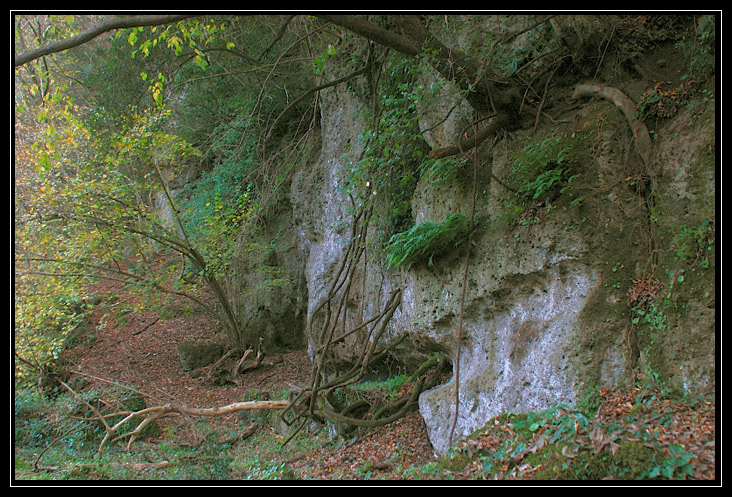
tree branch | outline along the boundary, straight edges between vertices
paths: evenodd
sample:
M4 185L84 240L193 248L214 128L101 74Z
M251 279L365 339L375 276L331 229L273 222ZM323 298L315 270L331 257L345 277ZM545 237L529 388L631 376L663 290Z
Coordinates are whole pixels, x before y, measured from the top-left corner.
M195 15L141 15L137 16L122 17L106 20L88 30L70 38L49 43L37 48L15 56L14 61L14 66L18 67L38 58L54 53L61 52L81 45L107 32L126 28L167 24L197 16Z
M493 117L489 122L487 126L477 131L474 135L459 141L456 145L453 145L434 150L429 153L430 157L436 159L452 156L471 149L482 143L486 139L497 132L509 123L509 117L504 114Z
M360 17L351 15L319 15L318 17L333 24L340 26L368 39L387 47L392 48L407 55L415 56L421 54L421 47L411 39L380 27Z

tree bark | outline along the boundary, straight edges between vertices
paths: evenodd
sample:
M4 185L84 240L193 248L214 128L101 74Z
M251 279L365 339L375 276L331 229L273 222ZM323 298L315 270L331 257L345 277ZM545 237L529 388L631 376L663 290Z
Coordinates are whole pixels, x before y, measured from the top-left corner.
M408 37L390 31L370 22L364 18L352 15L319 15L318 17L328 22L345 28L353 32L358 35L407 55L415 56L421 53L421 47Z
M487 126L477 131L474 135L459 141L458 144L445 147L436 150L432 150L429 154L431 158L438 159L459 154L460 153L471 149L504 127L509 123L508 115L502 114L491 119Z

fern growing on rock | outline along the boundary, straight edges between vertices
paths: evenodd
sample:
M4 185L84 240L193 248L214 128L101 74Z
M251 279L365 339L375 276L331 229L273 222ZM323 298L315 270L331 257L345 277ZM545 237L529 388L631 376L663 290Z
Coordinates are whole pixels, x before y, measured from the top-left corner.
M386 264L389 269L400 267L409 270L413 265L426 263L432 267L434 258L447 252L457 247L466 239L471 227L469 221L464 214L451 214L441 223L430 221L423 222L414 226L410 229L392 236L384 251Z

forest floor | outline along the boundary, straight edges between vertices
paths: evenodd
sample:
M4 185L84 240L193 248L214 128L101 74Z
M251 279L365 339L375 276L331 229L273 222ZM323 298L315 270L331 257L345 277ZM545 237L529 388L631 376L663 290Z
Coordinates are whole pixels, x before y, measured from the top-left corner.
M389 425L364 432L350 440L334 443L321 428L320 438L309 444L290 443L287 449L264 449L257 445L285 439L269 425L259 426L259 435L226 447L235 452L223 479L265 479L263 472L255 473L247 465L245 455L262 450L262 456L280 463L276 478L292 478L312 480L475 480L484 478L533 479L545 461L532 463L531 455L545 444L550 434L545 418L536 418L530 426L523 420L524 443L517 442L522 425L518 417L505 416L471 439L457 444L453 455L438 459L433 452L422 417L416 411ZM173 402L199 408L222 406L248 399L247 394L254 391L262 398L293 385L308 385L312 365L305 351L288 352L242 375L238 385L215 386L203 376L196 378L183 370L176 346L186 340L211 341L217 325L206 315L180 311L179 317L160 319L153 311L143 310L118 319L101 309L93 315L88 325L95 338L64 353L71 370L133 387L158 400L148 400L148 404ZM664 446L679 445L694 467L682 476L696 480L716 480L716 411L714 402L669 400L634 387L600 391L594 423L598 426L615 426L613 433L587 429L579 433L575 422L576 444L569 450L562 448L562 456L576 457L581 443L598 450L608 448L615 452L623 442L642 432ZM238 414L206 419L206 428L182 415L160 418L161 436L144 442L148 447L165 443L188 447L201 446L213 430L223 439L251 424ZM136 474L135 479L171 478L151 471L154 465L148 452L146 470ZM622 421L639 403L639 397L643 397L642 412L631 423ZM671 471L678 468L679 459L672 459ZM305 430L298 437L315 436ZM133 298L125 303L135 306Z

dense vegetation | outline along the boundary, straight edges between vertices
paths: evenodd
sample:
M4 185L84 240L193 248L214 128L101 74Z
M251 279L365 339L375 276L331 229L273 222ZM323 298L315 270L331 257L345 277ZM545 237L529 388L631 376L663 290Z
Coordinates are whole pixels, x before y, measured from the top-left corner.
M278 16L194 15L184 18L111 30L84 44L16 64L14 76L14 278L15 446L23 451L17 470L26 478L42 469L43 454L80 458L75 470L61 472L62 478L137 478L140 471L156 471L155 478L292 478L291 464L229 451L235 443L208 430L200 449L156 448L178 462L166 468L141 467L117 454L95 454L105 430L99 412L108 396L129 412L146 408L132 385L78 392L59 357L85 339L81 334L92 312L125 319L153 309L162 317L183 300L218 322L229 349L243 358L227 378L234 382L250 349L259 351L264 337L249 325L244 296L296 285L270 257L277 239L261 237L296 171L312 161L319 148L319 90L348 84L373 104L363 110L362 154L354 160L341 196L352 201L354 219L376 228L374 244L384 266L395 271L436 264L442 255L461 252L471 232L484 226L457 212L441 221L414 223L410 201L419 179L444 184L470 170L463 153L491 135L515 130L526 79L549 82L571 60L580 68L590 45L621 54L628 65L651 44L672 39L687 56L687 78L677 89L660 85L644 96L637 114L641 120L664 119L682 106L698 105L714 97L695 83L714 73L715 16L613 16L615 37L593 45L585 39L555 47L549 16L531 16L532 53L507 53L501 44L520 34L511 32L511 15L504 19L507 31L467 43L474 51L449 53L435 35L461 36L458 20L428 16ZM503 477L515 454L538 460L536 478L682 478L694 476L690 452L645 436L619 438L586 451L596 440L597 390L584 405L523 416L509 414L495 422L517 436L490 453L466 443L437 465L402 470L398 477L439 478L464 470L477 478ZM582 158L590 145L583 131L572 137L551 135L514 153L508 178L496 178L508 194L504 216L508 223L529 224L538 205L548 210L559 197L580 206L583 193L572 189L582 176ZM419 389L442 373L431 359L413 370L381 383L356 383L362 376L346 375L323 397L334 404L344 404L340 414L317 409L316 386L310 399L310 418L374 422L411 409ZM465 128L465 140L452 150L431 150L420 130L420 106L447 88L419 84L428 69L450 81L474 111L483 128ZM67 40L98 25L110 16L21 14L14 17L15 55ZM688 266L707 268L715 234L712 222L680 227L672 236L676 257ZM573 462L559 465L556 452L526 452L541 436L574 452ZM100 281L116 282L133 303L103 299L93 290ZM656 309L641 299L633 304L634 322L659 325ZM323 439L303 437L289 457L323 446ZM268 412L253 420L276 426L279 418ZM254 437L263 452L275 451L265 436ZM640 189L649 179L639 174L627 180ZM628 424L648 422L646 418L633 409ZM242 286L243 273L257 273L251 286ZM111 410L106 421L111 426L124 418ZM636 404L655 396L645 387ZM367 242L351 239L356 254ZM374 351L362 354L364 372ZM591 458L605 449L601 464ZM373 469L364 463L361 476Z
M121 279L159 300L160 293L184 295L221 319L232 345L244 349L241 317L235 310L235 290L227 286L237 258L254 257L265 250L252 236L272 197L299 159L313 125L312 97L293 110L298 120L276 119L288 107L288 93L298 94L315 79L315 57L307 45L294 43L312 21L295 19L281 39L269 33L281 19L258 16L238 18L228 16L196 19L152 28L133 28L107 36L105 40L54 56L54 70L48 69L46 58L19 67L16 72L16 254L19 265L16 274L16 351L23 364L44 365L59 352L65 336L82 316L89 297L84 290L90 278ZM68 37L98 21L92 16L16 16L17 51ZM266 285L286 284L275 271L262 264ZM215 307L202 300L194 285L202 282L217 301ZM283 44L267 56L269 42ZM266 143L285 140L274 148Z

